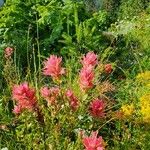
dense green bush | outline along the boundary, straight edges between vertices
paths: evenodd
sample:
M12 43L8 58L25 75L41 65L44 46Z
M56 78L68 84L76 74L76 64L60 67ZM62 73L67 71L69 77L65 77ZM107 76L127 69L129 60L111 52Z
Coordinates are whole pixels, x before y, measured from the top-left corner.
M0 38L2 44L1 47L14 46L17 52L18 57L24 57L28 56L28 60L31 56L32 58L33 49L35 49L35 52L40 51L41 55L52 51L58 53L67 53L73 49L73 51L82 51L90 49L99 50L104 45L102 41L102 36L101 32L104 28L103 24L105 24L106 17L106 13L102 11L98 11L93 13L88 13L85 6L83 2L62 1L58 0L38 2L32 1L26 3L22 1L17 0L12 3L8 0L5 4L1 9L0 16L1 40Z

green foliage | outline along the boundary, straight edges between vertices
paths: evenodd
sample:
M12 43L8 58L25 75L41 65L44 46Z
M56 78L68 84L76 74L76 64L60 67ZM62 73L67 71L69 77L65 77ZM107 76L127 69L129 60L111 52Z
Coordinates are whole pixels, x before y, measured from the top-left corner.
M123 19L132 19L133 17L138 15L144 11L144 10L148 5L149 1L148 0L144 1L146 0L142 1L144 0L121 0L121 4L119 8L118 14L118 18L122 20Z
M125 54L129 59L128 60L130 66L132 65L131 69L132 68L134 68L134 70L136 70L135 68L138 67L138 70L141 71L145 70L150 69L149 62L149 58L148 56L150 55L149 46L150 46L149 43L149 28L148 24L149 20L149 12L145 12L136 17L135 17L129 21L127 19L117 22L111 26L111 30L113 33L117 38L118 42L120 41L119 37L122 37L119 46L116 48L118 49L116 53L117 55L119 48L120 50L124 49L124 51L120 51L121 53L120 58L125 58ZM122 61L124 62L123 59Z
M12 46L15 47L17 56L17 62L23 67L27 66L33 62L33 48L35 51L36 56L45 55L52 52L59 53L65 55L69 53L70 55L90 50L94 50L99 51L104 48L108 45L109 41L105 43L103 42L102 31L104 27L107 16L105 11L101 11L93 12L92 14L87 12L86 8L83 2L73 2L69 0L68 1L54 0L50 0L41 2L31 1L25 3L22 1L17 0L12 3L8 0L5 4L1 9L0 14L0 26L1 30L0 35L0 39L1 43L4 43L0 46L2 50L3 49L8 46ZM24 62L23 60L19 58L23 58Z

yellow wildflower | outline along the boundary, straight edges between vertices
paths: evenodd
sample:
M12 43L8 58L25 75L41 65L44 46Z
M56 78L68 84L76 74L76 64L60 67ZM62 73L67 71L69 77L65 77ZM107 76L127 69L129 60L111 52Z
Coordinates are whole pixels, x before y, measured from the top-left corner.
M150 83L149 82L146 86L146 87L150 87Z
M132 115L134 111L134 105L132 104L128 105L127 103L125 106L124 104L121 108L122 112L123 112L124 116L128 117Z
M150 81L150 71L146 71L142 73L139 73L136 77L137 80L142 81L146 81L146 83L149 79Z
M150 124L150 94L147 94L145 95L140 98L140 102L141 110L140 111L142 115L143 119L143 121L148 123L149 122Z

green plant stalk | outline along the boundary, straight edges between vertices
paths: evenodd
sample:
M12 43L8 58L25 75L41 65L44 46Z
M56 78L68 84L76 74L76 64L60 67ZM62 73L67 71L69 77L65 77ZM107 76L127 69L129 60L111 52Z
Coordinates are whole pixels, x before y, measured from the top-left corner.
M17 75L20 81L20 75L21 77L20 73L19 68L19 59L18 61L18 65L16 60L18 59L17 58L16 49L14 49L14 62L15 72ZM17 68L17 66L18 66L18 67Z
M38 87L37 79L36 74L37 76L37 68L36 63L35 50L33 45L33 52L34 66L34 80L36 91L38 91ZM36 92L38 93L40 92ZM38 95L38 97L39 97L39 96Z
M79 27L79 22L78 13L77 6L78 5L74 4L74 19L76 32L77 42L80 43L80 37L79 34L80 36L79 30L80 32Z
M112 118L107 121L102 125L97 129L99 130L104 127L104 126L116 118Z
M17 68L16 55L16 49L14 49L14 62L15 68L15 72L17 72Z
M68 36L70 32L69 23L69 15L67 15L67 32Z
M41 59L40 48L39 44L40 46L39 41L39 28L37 16L36 14L36 28L37 38L36 39L38 52L38 64L39 62L38 66L39 80L41 79Z
M141 67L140 61L136 53L133 52L133 54L138 63L141 74L143 72L142 65Z
M30 26L29 24L27 35L27 67L28 65L27 69L28 67L27 74L29 74L29 78L31 82L30 69L30 62L29 49L29 44L30 30Z

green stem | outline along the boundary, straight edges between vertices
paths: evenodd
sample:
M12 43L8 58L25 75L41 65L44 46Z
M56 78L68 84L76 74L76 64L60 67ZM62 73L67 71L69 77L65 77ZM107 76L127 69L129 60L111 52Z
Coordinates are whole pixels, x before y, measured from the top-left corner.
M37 38L36 39L38 52L38 64L39 62L38 66L39 78L40 81L41 77L41 56L40 51L39 38L39 28L37 14L36 16L36 26Z
M97 129L99 130L103 127L108 123L112 121L112 120L116 118L111 118L111 119L107 121Z

